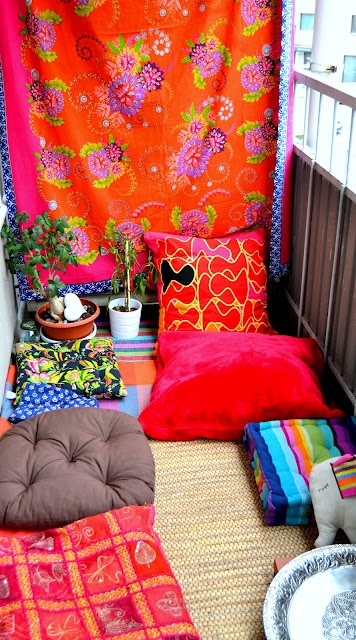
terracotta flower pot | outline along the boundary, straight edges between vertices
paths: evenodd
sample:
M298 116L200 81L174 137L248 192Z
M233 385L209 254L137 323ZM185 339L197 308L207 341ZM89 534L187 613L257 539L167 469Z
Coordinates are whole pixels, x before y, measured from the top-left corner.
M52 340L60 341L69 340L73 340L85 338L93 332L94 322L100 312L99 306L95 303L86 299L81 299L82 304L92 307L95 311L91 316L83 320L79 320L75 322L61 323L52 323L42 319L41 315L49 306L48 302L39 307L35 315L36 321L40 324L45 335Z

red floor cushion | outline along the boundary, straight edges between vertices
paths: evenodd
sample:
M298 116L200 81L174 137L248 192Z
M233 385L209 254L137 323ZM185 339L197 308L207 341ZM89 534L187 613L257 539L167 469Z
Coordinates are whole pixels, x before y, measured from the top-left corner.
M24 534L0 531L1 566L0 587L0 621L2 638L27 638L69 640L112 638L127 640L155 639L168 640L199 640L199 636L189 615L181 589L171 569L153 525L155 512L152 505L131 506L75 521L65 527Z

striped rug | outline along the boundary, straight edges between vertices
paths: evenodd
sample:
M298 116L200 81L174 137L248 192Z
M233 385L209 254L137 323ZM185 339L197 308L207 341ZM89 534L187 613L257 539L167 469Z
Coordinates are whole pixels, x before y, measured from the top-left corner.
M140 325L139 333L137 337L130 340L125 340L114 339L114 345L115 353L120 361L141 361L150 360L155 358L154 351L155 344L157 340L157 332L158 330L157 321L153 320L141 320ZM98 317L100 321L96 322L97 328L96 336L100 337L108 337L111 335L109 321L105 318Z

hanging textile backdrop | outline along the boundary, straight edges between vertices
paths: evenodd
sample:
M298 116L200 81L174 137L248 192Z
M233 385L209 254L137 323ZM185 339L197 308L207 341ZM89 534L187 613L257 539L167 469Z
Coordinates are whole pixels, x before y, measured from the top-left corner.
M288 272L290 168L289 120L290 66L292 22L292 0L115 0L12 0L3 4L0 48L2 72L0 125L2 165L10 222L13 226L16 210L27 211L33 218L47 209L55 216L67 215L76 239L72 244L80 265L69 269L64 279L76 294L107 291L113 268L112 257L97 254L108 222L133 238L137 249L144 249L143 233L146 229L212 238L259 224L269 229L271 276ZM23 299L34 297L25 278L20 280L20 294Z

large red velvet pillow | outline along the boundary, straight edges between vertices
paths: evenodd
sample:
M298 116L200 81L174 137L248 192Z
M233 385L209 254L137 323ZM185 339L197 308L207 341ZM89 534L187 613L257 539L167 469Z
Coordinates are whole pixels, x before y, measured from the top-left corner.
M265 229L257 229L237 233L224 237L207 239L152 232L146 232L144 238L152 254L158 274L157 291L160 308L159 319L159 333L166 330L233 331L275 333L270 325L266 309L267 299L266 291L267 273L264 261L266 256Z
M190 440L202 437L223 440L242 440L245 425L250 422L298 418L325 418L344 415L341 411L328 407L324 400L320 381L323 373L323 360L321 352L315 340L311 338L296 338L287 336L244 333L215 333L170 331L161 333L158 338L158 369L149 404L140 414L139 419L146 434L151 437L164 440Z

